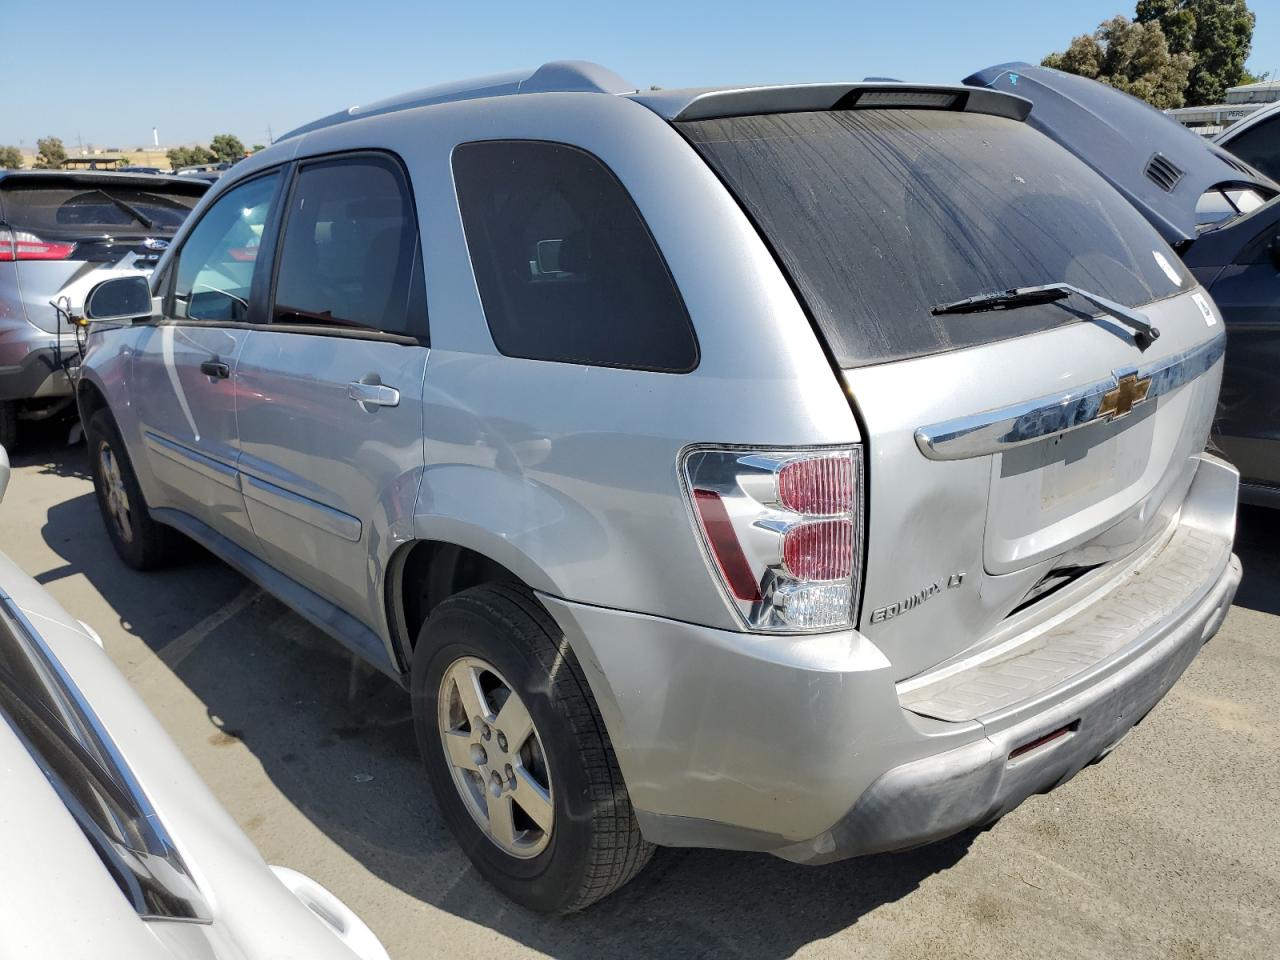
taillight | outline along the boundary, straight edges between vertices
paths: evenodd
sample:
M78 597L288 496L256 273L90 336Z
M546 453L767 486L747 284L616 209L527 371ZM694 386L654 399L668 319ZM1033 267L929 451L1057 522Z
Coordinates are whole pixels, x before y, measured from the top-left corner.
M727 596L748 629L782 633L837 629L852 626L859 576L862 495L860 450L856 448L806 451L695 449L685 455L682 469L705 550Z
M75 249L75 243L45 241L30 232L18 230L0 229L0 262L51 260L64 260L70 258Z

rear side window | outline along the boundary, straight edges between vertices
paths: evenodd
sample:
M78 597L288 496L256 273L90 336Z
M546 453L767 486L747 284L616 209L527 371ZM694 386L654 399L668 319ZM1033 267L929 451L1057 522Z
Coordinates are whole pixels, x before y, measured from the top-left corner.
M691 322L666 264L636 206L618 179L599 159L580 149L559 143L533 141L490 141L462 144L453 152L453 171L471 259L489 328L497 348L506 356L669 372L687 372L698 364L698 350Z
M804 300L839 365L851 367L977 345L1047 329L1073 319L1071 311L1098 312L1078 298L996 312L934 316L931 308L967 297L1061 280L1133 307L1175 293L1188 276L1177 257L1153 229L1113 188L1067 151L1022 123L994 116L933 110L878 109L738 117L682 123L678 126L731 189L764 234Z
M32 232L44 238L59 237L77 238L102 234L171 235L176 231L198 201L203 190L168 189L162 186L152 188L90 183L71 185L65 180L60 183L17 185L4 189L0 204L3 208L3 218L14 228Z
M1273 179L1280 181L1280 111L1272 113L1269 117L1254 124L1222 146L1238 157Z
M178 255L173 294L172 316L181 319L236 322L248 320L251 288L266 221L278 189L280 174L273 173L234 187L216 199L188 234Z
M279 260L273 322L348 327L426 338L425 298L416 217L400 168L390 157L371 155L308 164L301 169L291 195Z

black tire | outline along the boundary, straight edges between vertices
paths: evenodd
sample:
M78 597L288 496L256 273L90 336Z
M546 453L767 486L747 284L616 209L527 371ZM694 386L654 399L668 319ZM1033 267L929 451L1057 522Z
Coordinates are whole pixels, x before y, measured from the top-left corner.
M14 451L17 441L18 427L17 410L18 404L14 401L0 401L0 443L10 454Z
M149 570L169 565L184 551L185 539L177 531L153 520L139 486L124 444L109 410L101 409L91 416L85 432L89 463L100 513L108 534L117 553L126 564L138 570ZM127 521L118 522L109 504L110 498L102 450L108 449L118 471L127 507Z
M443 601L424 624L415 647L411 687L418 744L443 818L479 872L509 898L530 909L550 913L568 913L582 909L622 887L646 865L655 848L642 838L602 719L581 668L552 619L525 587L490 583L464 591ZM462 657L477 657L494 665L526 705L547 759L555 819L545 849L530 859L517 858L493 842L467 809L445 756L438 716L440 692L446 671Z

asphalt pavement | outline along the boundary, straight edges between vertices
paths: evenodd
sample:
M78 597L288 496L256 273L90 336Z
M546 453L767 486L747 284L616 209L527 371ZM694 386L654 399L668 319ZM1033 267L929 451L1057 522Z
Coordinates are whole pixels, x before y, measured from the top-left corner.
M1043 958L1280 958L1280 512L1243 509L1237 538L1246 578L1226 623L1169 695L1113 754L1049 795L1035 797L992 827L908 853L805 869L764 855L663 849L632 885L580 915L547 919L511 905L479 878L442 825L417 759L406 694L233 571L200 550L176 569L142 575L118 563L99 520L81 446L67 447L64 430L47 427L13 454L14 476L0 512L0 547L102 636L110 654L269 862L292 866L318 879L362 915L397 960L440 957L675 958L694 957Z

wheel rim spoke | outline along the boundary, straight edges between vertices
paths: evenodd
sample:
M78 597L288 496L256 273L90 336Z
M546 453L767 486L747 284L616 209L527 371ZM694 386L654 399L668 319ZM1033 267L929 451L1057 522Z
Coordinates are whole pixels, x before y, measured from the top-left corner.
M553 807L550 795L533 777L524 767L520 765L515 772L516 787L513 796L514 800L538 827L543 831L549 833L553 820Z
M506 736L511 753L516 753L534 730L533 722L525 706L518 696L512 694L495 717L493 725Z
M497 797L493 796L491 792L486 791L488 816L490 833L499 845L509 848L515 846L516 839L514 819L511 796L505 793Z
M481 686L479 672L474 666L467 665L458 671L454 679L457 686L458 693L469 720L478 717L491 722L493 717L485 692Z
M477 770L477 765L472 754L473 735L460 731L448 731L443 734L446 751L453 766L465 770Z

